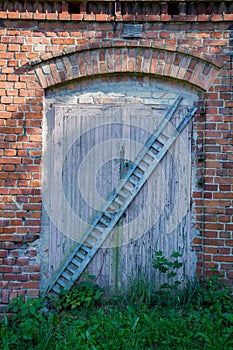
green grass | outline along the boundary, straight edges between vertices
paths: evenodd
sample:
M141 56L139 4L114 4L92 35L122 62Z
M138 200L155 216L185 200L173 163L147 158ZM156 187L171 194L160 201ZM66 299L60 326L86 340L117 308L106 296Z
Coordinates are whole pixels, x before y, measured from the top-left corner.
M131 350L138 349L184 349L191 350L204 349L229 350L233 348L233 301L231 291L225 288L219 288L210 282L203 286L197 283L189 285L185 290L172 292L168 290L146 293L142 301L140 288L137 296L135 285L133 299L128 293L108 300L104 299L98 288L86 284L86 289L82 287L79 291L65 293L59 301L51 304L49 309L44 308L45 299L28 300L25 304L21 299L17 300L9 307L9 311L15 311L15 317L10 320L6 315L0 326L0 350L18 349L23 350L55 350L108 349L112 350L119 349L127 349ZM90 303L90 295L94 299ZM143 289L147 288L144 282ZM82 291L80 300L80 290Z

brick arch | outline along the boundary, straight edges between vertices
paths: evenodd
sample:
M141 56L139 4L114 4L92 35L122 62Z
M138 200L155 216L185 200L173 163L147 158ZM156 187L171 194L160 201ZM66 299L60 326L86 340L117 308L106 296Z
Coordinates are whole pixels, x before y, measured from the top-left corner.
M122 47L111 47L103 49L86 50L54 58L38 64L34 68L42 87L45 89L55 85L61 84L68 81L85 77L90 77L98 75L124 73L138 73L154 75L160 77L172 78L178 80L185 81L205 91L209 89L213 83L218 73L219 69L210 63L191 56L175 52L150 48Z

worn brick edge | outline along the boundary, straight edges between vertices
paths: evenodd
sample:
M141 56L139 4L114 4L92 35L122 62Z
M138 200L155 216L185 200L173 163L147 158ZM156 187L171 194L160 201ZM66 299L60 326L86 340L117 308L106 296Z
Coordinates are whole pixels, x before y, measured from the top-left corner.
M123 15L119 14L115 17L114 15L104 14L88 14L84 13L78 14L71 14L67 12L58 13L58 12L51 13L45 12L46 13L34 12L26 12L10 11L0 11L0 19L23 20L37 20L52 21L56 20L63 21L96 21L100 22L107 21L123 22L132 21L159 22L181 22L179 21L188 22L224 22L233 21L233 14L218 14L210 15L206 14L194 15L176 15L172 16L168 14L154 15L137 15L127 14Z
M218 75L219 69L208 62L203 61L195 57L190 56L175 52L150 48L136 47L122 47L113 47L89 50L85 50L53 58L37 64L32 67L35 71L41 85L43 89L69 81L85 77L89 77L97 75L123 73L141 73L171 78L185 81L207 92Z
M121 47L136 48L140 47L149 48L168 51L175 52L202 60L208 62L214 66L218 68L223 68L224 64L223 62L210 56L205 53L201 52L200 50L187 47L177 47L177 45L159 43L153 40L129 40L120 39L116 40L98 40L90 42L88 40L78 45L74 45L69 47L62 50L58 50L51 52L43 53L36 59L31 60L30 65L34 66L44 61L61 56L81 52L85 50L89 50L105 48L114 47L114 48Z

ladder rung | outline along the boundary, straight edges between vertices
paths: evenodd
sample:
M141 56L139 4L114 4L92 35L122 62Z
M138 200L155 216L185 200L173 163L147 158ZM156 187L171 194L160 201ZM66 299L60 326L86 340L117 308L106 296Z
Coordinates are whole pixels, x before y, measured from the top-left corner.
M150 156L154 159L156 158L156 155L153 151L149 150L148 149L147 154Z
M159 136L157 139L157 140L161 145L161 147L163 147L165 143L164 139L163 141Z
M75 269L71 268L73 267L69 265L71 264L67 265L66 269L69 271L73 274L75 273Z
M79 248L88 253L90 252L90 248L84 244Z
M153 162L155 158L150 156L148 153L147 153L144 158L144 160L143 158L144 162L147 162L149 166L150 166L152 162Z
M110 221L106 221L103 217L103 216L99 219L99 223L100 222L107 227Z
M88 236L88 240L89 238L93 240L93 239L97 241L99 240L99 235L95 232L92 230L90 234Z
M76 255L80 260L78 260L75 258L72 259L72 263L78 267L79 267L81 262L79 261L82 260L86 259L85 258L85 256L78 252L77 251Z
M169 139L170 137L167 133L163 131L160 135L161 136L165 138L165 139Z
M75 256L82 260L84 260L86 258L86 254L81 252L80 250L78 251L77 251L75 255L77 255ZM80 265L80 261L78 260L76 260L79 265ZM73 263L73 258L72 261Z
M144 157L141 161L141 162L145 164L146 167L149 167L151 164L151 160L149 160Z
M144 174L136 170L134 170L133 175L137 176L140 180L141 179L143 175Z
M151 146L148 150L148 152L151 152L155 158L156 158L159 151L156 149L152 147L154 146Z
M57 283L63 287L65 287L67 283L68 282L63 281L61 277L57 280Z
M149 151L153 153L154 157L157 157L157 155L159 151L161 148L156 149L158 148L156 146L156 148L152 145L149 149Z
M132 192L134 188L128 184L126 182L123 187L124 188L130 192Z
M158 151L159 152L161 150L161 146L157 145L159 144L154 143L151 147Z
M103 232L105 228L97 224L96 224L94 228L93 227L93 231L95 229L99 231L101 234Z
M90 245L93 246L93 243L96 243L98 240L98 238L94 232L92 231L88 236L85 241L86 242Z
M115 197L114 200L114 202L118 203L121 207L122 205L124 202L125 201L122 201L118 198L120 197Z
M102 216L106 223L107 221L108 225L110 223L112 219L112 215L106 215L104 211L102 214Z
M141 177L144 176L145 172L137 166L135 170L139 173Z
M137 185L139 181L135 179L131 176L128 181L133 184L136 185Z
M54 286L53 284L52 291L53 291L58 294L59 294L61 290L62 289L58 287L56 283Z
M64 271L62 274L62 278L63 277L67 280L69 281L71 279L71 275Z
M119 195L125 199L129 198L128 197L128 195L124 192L121 190L119 193Z
M92 238L88 237L85 241L86 242L84 242L87 247L89 247L89 249L93 249L92 248L96 241L90 239Z
M110 205L109 203L108 209L112 209L111 210L116 212L117 210L118 212L118 206L114 205L113 200Z
M144 172L146 172L147 168L148 167L145 167L141 162L138 164L138 168L139 168Z
M106 211L102 214L104 215L110 219L111 221L112 219L112 214Z
M97 245L99 244L99 242L98 244L99 240L91 237L90 236L84 241L89 245L90 249L91 249Z
M93 245L95 245L98 240L99 239L95 237L94 234L90 234L85 241L86 246L88 246L90 250L92 249Z

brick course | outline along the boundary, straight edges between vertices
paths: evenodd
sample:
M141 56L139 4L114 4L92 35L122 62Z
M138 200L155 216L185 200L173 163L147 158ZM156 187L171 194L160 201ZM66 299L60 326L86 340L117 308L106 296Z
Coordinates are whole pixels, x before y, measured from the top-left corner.
M203 2L205 14L196 6L191 10L191 2L179 3L179 14L171 14L170 2L146 2L142 10L140 6L142 2L138 2L140 14L134 13L130 2L118 1L116 14L102 12L109 9L106 1L101 14L96 2L81 3L75 8L67 2L46 2L0 1L0 139L1 150L0 167L0 262L0 305L4 306L14 297L21 294L32 297L39 296L39 278L40 268L36 260L37 251L31 249L31 243L39 238L41 227L41 175L43 103L46 89L77 79L122 74L147 74L188 84L197 89L201 95L199 109L194 119L194 127L197 137L193 145L193 164L196 168L196 189L193 195L193 204L196 213L194 224L201 235L193 240L193 248L198 253L197 273L200 277L210 275L213 267L222 272L227 284L232 285L233 279L232 267L233 195L233 116L232 65L233 11L231 2L225 1L225 11L218 1L212 13L208 2ZM139 20L143 25L142 38L123 38L124 23L131 23ZM201 153L205 155L205 159L200 158Z

